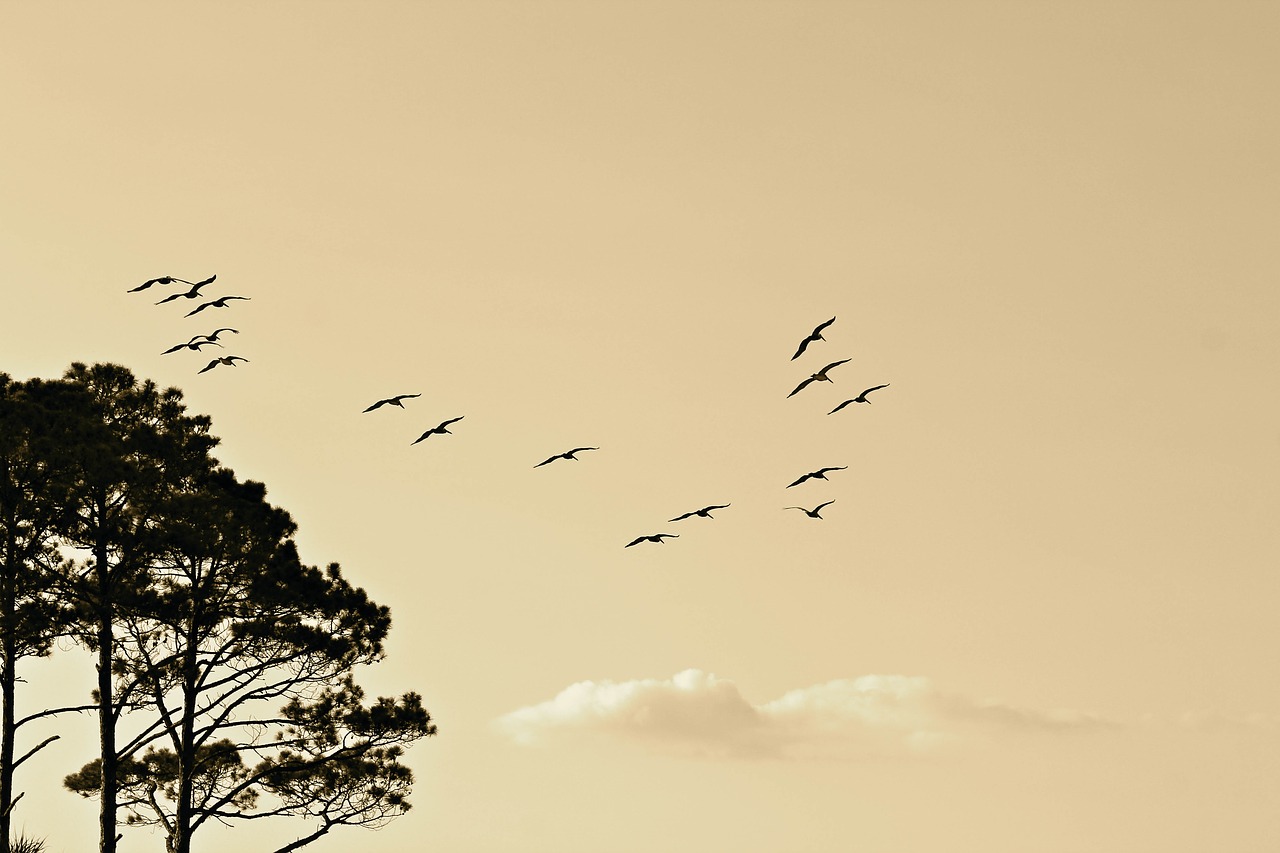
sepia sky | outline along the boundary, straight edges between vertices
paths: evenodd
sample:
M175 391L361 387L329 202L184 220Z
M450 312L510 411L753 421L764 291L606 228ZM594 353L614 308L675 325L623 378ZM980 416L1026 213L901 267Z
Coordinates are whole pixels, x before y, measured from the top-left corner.
M72 361L112 361L184 393L190 411L212 416L220 459L295 516L306 562L334 562L394 614L388 661L357 675L372 695L419 690L441 731L408 754L418 779L409 814L375 836L347 829L308 851L882 853L1180 853L1272 851L1280 830L1279 324L1280 9L1266 2L428 2L6 3L0 10L0 370L18 378L59 376ZM16 825L64 853L96 845L95 804L60 790L60 778L94 756L94 722L86 716L30 732L65 735L19 771ZM72 651L27 669L21 712L88 697L92 666ZM251 298L184 319L193 302L126 290L154 276L213 276L208 294ZM161 350L225 325L239 330L221 351L250 361L197 374L213 355ZM227 830L218 844L259 851L304 833L298 825ZM126 829L123 852L163 849L160 835ZM826 382L786 395L823 364L847 358ZM833 315L837 321L794 362L799 340ZM427 428L462 414L452 433L409 444ZM709 519L666 520L709 504L732 504ZM534 469L545 458L582 445L601 449ZM423 396L363 414L374 400L405 392ZM832 501L819 521L783 507ZM799 475L831 465L848 468L788 489ZM869 405L834 406L884 382ZM680 538L623 548L634 537L664 532Z

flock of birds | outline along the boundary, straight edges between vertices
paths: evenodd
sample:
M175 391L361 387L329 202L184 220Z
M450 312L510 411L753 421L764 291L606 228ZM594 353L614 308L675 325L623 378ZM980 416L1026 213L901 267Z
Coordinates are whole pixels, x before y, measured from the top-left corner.
M828 373L835 367L847 363L851 359L844 359L826 365L802 381L787 397L792 397L814 382L833 382ZM367 414L385 406L394 406L404 409L404 401L423 396L419 393L398 395L378 400L361 411ZM709 505L669 518L669 524L695 517L713 519L712 511L730 508L731 503L720 505ZM601 448L583 446L550 456L532 467L539 468L560 460L578 461L577 454L590 451L597 451ZM800 344L792 360L798 359L813 342L826 340L821 333L836 321L834 317L815 328ZM814 479L827 480L827 474L834 471L846 470L847 466L828 466L802 475L785 488L792 488ZM446 420L422 433L411 445L415 445L435 435L452 434L447 427L464 419L463 415ZM852 403L871 403L866 395L889 386L887 383L862 390L857 396L845 400L827 414L834 414ZM679 538L679 534L662 532L637 537L622 547L627 548L645 542L662 544L667 538ZM793 506L783 508L799 510L814 519L822 519L821 510L834 503L834 499L823 502L812 508Z
M154 304L160 305L183 298L200 299L200 290L216 281L216 274L204 280L193 282L169 276L151 279L127 291L131 293L145 290L153 286L187 285L188 290L172 293ZM218 338L225 333L240 334L235 328L219 328L207 334L194 336L184 343L175 344L162 352L167 355L184 349L199 352L206 346L223 346ZM800 382L786 397L793 397L815 382L835 382L829 374L833 369L849 362L847 358L827 364ZM822 333L837 320L833 318L819 325L801 341L791 360L799 359L814 342L827 340ZM731 503L715 504L688 511L669 519L667 523L676 523L693 517L713 519L712 512L729 508ZM447 419L425 431L409 444L416 445L434 436L452 434L448 427L463 420L464 415ZM421 393L396 395L378 400L361 411L366 414L390 405L405 409L404 401L420 397ZM830 472L845 470L848 466L829 466L803 474L785 488L793 488L812 480L826 480ZM243 296L224 296L202 302L184 316L189 317L211 308L227 308L232 300L250 300ZM553 455L533 466L539 468L560 460L578 461L577 454L601 449L583 446ZM827 414L835 414L853 403L870 403L868 395L889 385L885 383L865 389L856 396L843 401ZM646 541L661 544L668 538L679 538L679 534L662 532L637 537L622 547L628 548ZM204 373L222 365L233 366L247 359L237 355L216 357L197 373ZM799 510L810 518L822 520L821 510L834 503L832 498L813 507L789 506L785 510Z
M181 298L196 299L201 297L201 289L213 283L217 278L216 274L197 282L193 282L171 276L165 276L148 280L126 292L131 293L143 291L155 286L166 286L176 284L187 285L187 290L173 293L154 303L158 306ZM200 352L204 346L224 346L218 339L224 333L239 334L238 330L231 328L219 328L206 335L197 335L190 338L187 342L174 345L163 351L165 355L185 349ZM232 300L249 300L251 297L229 295L202 302L183 316L190 317L210 308L227 308ZM197 373L204 373L221 365L235 367L239 361L248 362L248 359L237 355L228 355L215 358Z

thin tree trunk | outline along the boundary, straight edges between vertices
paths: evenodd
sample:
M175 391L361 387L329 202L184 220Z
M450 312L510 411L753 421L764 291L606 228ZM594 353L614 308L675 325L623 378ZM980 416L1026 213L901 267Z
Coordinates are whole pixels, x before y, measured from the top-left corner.
M14 630L11 626L16 607L16 586L18 567L16 557L16 518L10 517L6 526L8 533L6 537L3 568L4 574L0 581L0 605L7 628L0 643L0 703L4 704L0 717L0 853L10 853L11 833L11 815L14 803L13 783L16 730L14 702L15 697L17 644Z
M114 654L113 607L107 564L107 548L101 539L95 549L99 601L97 637L98 655L97 667L101 770L100 811L100 853L116 853L118 783L117 779L116 722L113 695L112 667Z

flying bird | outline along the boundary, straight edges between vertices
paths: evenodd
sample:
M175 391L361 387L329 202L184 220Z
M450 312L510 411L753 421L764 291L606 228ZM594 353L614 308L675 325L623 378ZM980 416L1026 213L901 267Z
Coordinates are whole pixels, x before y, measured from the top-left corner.
M731 505L713 505L704 507L700 509L684 513L668 521L674 522L688 518L692 516L697 516L705 518L715 518L709 514L713 510L725 508Z
M395 405L404 408L402 401L404 399L414 398L422 396L420 393L418 394L403 394L380 400L363 410L363 413L367 413L387 404Z
M189 290L185 292L173 294L164 298L156 303L157 305L166 303L184 297L189 299L199 297L199 289L211 283L216 279L216 274L208 278L199 282L192 284Z
M463 419L464 416L460 416L445 421L433 428L426 431L417 439L413 442L411 442L411 446L420 442L434 434L452 434L447 428L447 426Z
M181 283L191 285L193 284L188 281L169 276L165 276L159 278L148 280L138 286L125 291L129 293L141 291L157 284L162 285L166 285L174 283Z
M835 502L834 499L820 504L811 510L796 506L790 507L786 507L783 509L799 509L811 518L822 519L819 513L825 507Z
M644 541L655 542L662 545L665 538L678 538L678 534L671 534L661 533L652 535L638 537L623 547L630 547Z
M849 466L840 466L836 467L826 467L822 468L817 471L805 474L786 487L789 488L801 484L810 479L814 478L827 480L826 473L831 471L840 470L844 470Z
M852 359L845 359L828 364L824 367L799 384L791 393L787 395L789 397L794 395L814 381L832 381L827 374L831 369L842 364L846 363Z
M216 358L212 361L204 368L197 373L203 373L213 369L220 364L235 367L237 361L243 361L248 362L249 360L239 356L232 355Z
M822 331L835 322L835 316L828 321L817 326L810 335L801 342L798 349L791 360L794 360L804 353L809 344L816 341L826 339L821 335Z
M554 455L532 467L540 467L558 459L566 459L578 461L575 454L584 451L592 451L600 449L596 447L578 447L564 453Z
M235 334L239 334L238 329L228 328L220 328L207 335L199 336L197 337L203 337L207 340L215 343L222 332L229 332Z
M221 347L222 344L212 339L202 339L206 336L195 336L186 343L175 345L165 350L160 354L169 354L185 348L198 352L203 345L215 345Z
M224 296L211 301L202 303L184 316L189 317L209 307L223 308L228 307L227 302L230 300L249 300L249 297L237 296Z
M846 400L841 403L828 414L833 414L852 403L871 403L865 395L882 388L888 387L888 383L876 386L862 391L857 397Z

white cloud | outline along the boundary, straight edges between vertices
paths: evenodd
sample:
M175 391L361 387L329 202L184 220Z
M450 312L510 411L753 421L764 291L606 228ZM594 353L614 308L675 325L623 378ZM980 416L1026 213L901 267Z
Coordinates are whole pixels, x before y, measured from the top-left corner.
M869 675L792 690L772 701L756 706L744 699L733 682L692 668L669 679L586 682L573 684L548 701L511 712L497 720L497 728L521 744L534 744L573 734L592 734L639 740L663 749L717 756L832 757L875 754L930 753L1003 733L1084 730L1108 725L1096 717L1071 711L1037 711L941 693L925 678L896 675Z

